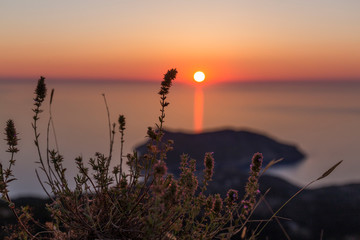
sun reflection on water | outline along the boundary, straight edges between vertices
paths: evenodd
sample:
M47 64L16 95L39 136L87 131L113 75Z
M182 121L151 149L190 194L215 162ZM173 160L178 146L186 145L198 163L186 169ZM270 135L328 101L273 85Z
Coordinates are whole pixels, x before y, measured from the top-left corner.
M197 86L194 97L194 129L195 133L199 133L202 132L203 128L203 119L204 105L204 101L203 90L201 86Z

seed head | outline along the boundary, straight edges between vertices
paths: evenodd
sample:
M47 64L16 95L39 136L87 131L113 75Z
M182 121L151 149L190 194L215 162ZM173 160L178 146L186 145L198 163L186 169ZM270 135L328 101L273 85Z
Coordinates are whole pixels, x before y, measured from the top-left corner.
M208 153L205 154L204 161L204 167L205 165L204 173L204 177L206 181L212 180L211 179L213 175L214 163L213 153L208 152Z
M161 88L159 92L159 95L167 95L172 84L172 81L176 78L177 70L175 69L170 69L172 70L168 70L168 71L164 76L163 80L161 84Z
M248 181L245 188L245 194L244 198L242 202L243 206L240 217L244 220L245 220L254 207L256 202L256 197L259 193L259 182L258 184L259 172L260 172L263 159L263 155L260 153L255 153L253 156L252 160L252 164L250 166L250 172L249 176Z
M35 105L40 104L43 102L46 96L46 94L47 90L45 82L45 77L41 76L38 82L37 86L35 90L36 98L34 99L35 101Z
M166 162L160 161L154 165L154 175L157 177L161 177L165 175L166 175L167 171L167 167L165 163Z
M124 115L120 115L118 120L119 124L119 129L120 131L124 131L125 129L125 119Z
M17 134L15 126L13 120L9 119L6 123L5 133L6 137L7 144L9 147L7 151L10 152L14 152L14 153L18 152L18 149L16 148L18 140L17 135L19 134Z
M220 198L220 194L216 194L215 197L214 206L213 204L213 209L212 209L214 213L219 214L222 209L223 202L221 196Z
M155 140L158 138L158 135L155 130L154 131L152 127L148 127L147 134L150 139Z
M230 189L229 191L228 189L227 195L226 202L230 205L236 201L238 200L238 191L236 190Z
M250 165L251 167L251 172L255 172L259 173L262 165L263 159L263 155L260 153L255 153L253 156L252 160L252 164Z

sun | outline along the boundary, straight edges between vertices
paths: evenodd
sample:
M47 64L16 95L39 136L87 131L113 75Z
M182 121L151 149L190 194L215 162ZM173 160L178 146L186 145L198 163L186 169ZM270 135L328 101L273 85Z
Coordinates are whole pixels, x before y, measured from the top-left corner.
M199 71L195 73L194 75L194 79L196 82L200 82L199 83L204 81L205 79L205 74L203 72Z

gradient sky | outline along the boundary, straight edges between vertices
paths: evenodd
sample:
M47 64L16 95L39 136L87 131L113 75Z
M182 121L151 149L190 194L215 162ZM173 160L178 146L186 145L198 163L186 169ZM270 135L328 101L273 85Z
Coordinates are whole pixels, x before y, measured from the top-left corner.
M105 1L81 0L76 1L22 0L1 0L0 5L0 79L36 79L41 75L55 79L71 79L148 80L159 79L168 68L177 67L181 81L191 81L193 73L197 70L202 70L206 73L208 81L287 80L360 80L360 1L356 0L301 0L215 1L211 0L193 1L146 0L142 1L109 0Z

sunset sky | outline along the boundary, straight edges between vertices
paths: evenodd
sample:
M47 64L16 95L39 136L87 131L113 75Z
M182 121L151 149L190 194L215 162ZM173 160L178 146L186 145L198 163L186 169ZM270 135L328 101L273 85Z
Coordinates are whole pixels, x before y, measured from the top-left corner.
M199 70L205 71L207 81L308 80L360 80L360 0L311 0L284 1L277 0L241 1L215 1L211 0L193 1L146 0L142 1L110 0L105 1L81 0L77 1L21 0L3 0L0 4L0 80L33 79L41 75L54 79L129 80L158 80L167 69L175 67L179 70L179 79L184 82L191 81L193 73Z

